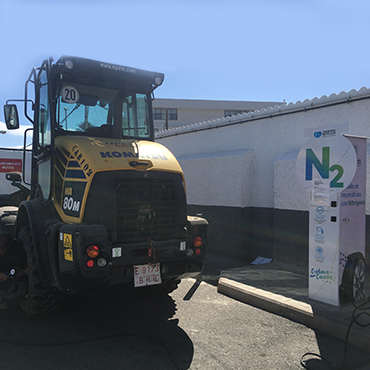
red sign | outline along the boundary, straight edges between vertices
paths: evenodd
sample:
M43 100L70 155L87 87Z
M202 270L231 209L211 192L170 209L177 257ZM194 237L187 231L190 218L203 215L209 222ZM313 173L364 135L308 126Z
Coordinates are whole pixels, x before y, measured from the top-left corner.
M2 158L1 160L0 158L0 173L18 172L22 172L22 160L20 159L7 159Z

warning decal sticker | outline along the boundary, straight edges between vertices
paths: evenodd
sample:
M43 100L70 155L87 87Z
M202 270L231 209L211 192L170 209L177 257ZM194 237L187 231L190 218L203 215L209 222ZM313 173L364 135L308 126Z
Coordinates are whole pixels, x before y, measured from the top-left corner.
M64 233L63 236L64 255L65 260L69 261L73 261L73 257L72 242L72 234L68 234Z

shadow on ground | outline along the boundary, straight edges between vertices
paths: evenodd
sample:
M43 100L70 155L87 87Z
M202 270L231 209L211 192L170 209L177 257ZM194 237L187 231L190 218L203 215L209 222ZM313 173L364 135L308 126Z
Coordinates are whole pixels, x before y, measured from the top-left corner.
M204 267L202 275L202 281L217 287L221 272L222 271L231 269L244 267L251 264L249 262L240 260L233 259L227 256L219 254L211 253L206 253Z
M151 296L133 292L124 292L119 288L113 288L93 298L68 299L61 312L40 318L26 318L16 301L5 311L0 311L0 355L2 369L33 370L51 369L55 370L64 369L72 370L81 368L94 370L115 369L188 369L192 361L194 348L190 338L178 325L178 320L172 319L176 310L176 304L169 295Z

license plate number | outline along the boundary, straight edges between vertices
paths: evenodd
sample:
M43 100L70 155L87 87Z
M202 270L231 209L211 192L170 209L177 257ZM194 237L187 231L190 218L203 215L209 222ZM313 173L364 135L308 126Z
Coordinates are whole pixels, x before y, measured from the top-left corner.
M133 266L134 268L134 287L139 287L152 285L161 284L160 263L155 263L157 264L150 264Z

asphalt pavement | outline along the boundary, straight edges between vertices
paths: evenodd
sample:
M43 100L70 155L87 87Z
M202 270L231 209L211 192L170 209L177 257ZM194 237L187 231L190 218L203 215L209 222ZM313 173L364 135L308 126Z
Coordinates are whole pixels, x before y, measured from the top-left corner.
M339 306L334 306L312 299L308 297L308 278L307 269L303 267L289 264L284 264L273 261L267 264L253 265L246 263L244 265L240 262L234 262L237 266L230 266L220 272L220 276L217 283L218 287L218 292L230 297L267 311L287 318L338 338L344 340L370 353L370 274L366 274L365 289L365 299L356 302L356 306L363 304L362 309L355 309L354 305L350 303ZM206 269L204 278L212 280Z

